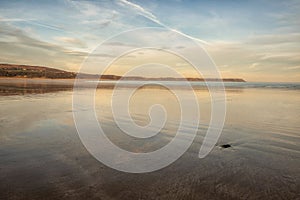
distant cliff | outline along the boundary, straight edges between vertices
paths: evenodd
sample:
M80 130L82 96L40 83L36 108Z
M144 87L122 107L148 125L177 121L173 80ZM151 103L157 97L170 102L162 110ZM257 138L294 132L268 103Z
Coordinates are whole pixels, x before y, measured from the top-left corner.
M61 79L74 79L78 75L79 78L86 79L97 79L99 75L87 74L78 74L74 72L70 72L62 70L41 66L18 65L12 64L0 64L0 77L4 77L27 78L38 78ZM160 78L148 78L136 76L132 76L130 77L124 77L123 80L128 80L151 81L159 81L157 80L166 81L182 81L185 79L179 78L166 77ZM235 82L245 82L245 80L238 78L227 78L223 79L212 78L208 79L205 79L205 81L214 81ZM100 79L103 80L118 80L122 78L122 76L112 75L102 75ZM185 78L189 81L204 81L204 78Z
M61 78L65 79L74 78L76 77L76 73L73 72L69 72L62 70L52 68L37 66L20 65L8 64L0 64L0 77L10 77L31 78L48 78L57 79Z

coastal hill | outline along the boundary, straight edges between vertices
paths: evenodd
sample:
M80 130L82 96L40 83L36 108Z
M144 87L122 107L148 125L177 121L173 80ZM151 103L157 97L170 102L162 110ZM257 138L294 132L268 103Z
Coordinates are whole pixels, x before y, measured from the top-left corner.
M11 77L20 78L34 78L57 79L74 79L78 75L79 78L86 79L97 79L99 75L87 74L78 74L74 72L70 72L58 69L41 66L18 65L14 64L0 64L0 78L6 77L7 78ZM163 78L148 78L136 76L129 77L125 77L122 79L127 80L152 81L158 80L169 81L181 81L184 79L180 78L165 77ZM214 81L235 82L246 82L245 80L238 78L226 78L222 79L213 78L207 79L205 81ZM102 75L100 80L118 80L122 78L122 76L114 75ZM189 81L204 81L203 78L185 78Z

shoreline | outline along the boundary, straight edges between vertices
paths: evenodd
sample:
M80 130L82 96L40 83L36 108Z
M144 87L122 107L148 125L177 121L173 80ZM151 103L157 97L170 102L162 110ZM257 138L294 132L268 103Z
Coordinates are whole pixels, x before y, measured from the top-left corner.
M0 77L7 78L20 78L31 79L35 78L42 79L70 79L72 80L77 78L81 79L92 80L96 80L100 79L104 81L115 81L119 80L130 81L174 81L205 82L247 82L241 78L221 78L217 77L213 78L206 78L206 79L198 77L184 77L180 78L170 77L151 77L135 76L131 76L125 77L121 75L109 74L102 74L101 76L98 74L94 74L71 72L59 69L42 66L19 65L7 64L0 64Z

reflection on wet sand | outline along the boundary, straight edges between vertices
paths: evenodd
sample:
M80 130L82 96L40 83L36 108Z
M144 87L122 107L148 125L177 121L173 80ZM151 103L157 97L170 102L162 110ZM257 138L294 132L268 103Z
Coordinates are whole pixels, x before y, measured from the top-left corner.
M32 79L34 80L28 79L0 79L0 96L15 95L37 94L39 94L55 92L72 90L73 88L73 81L71 80L44 80Z
M41 84L4 85L0 82L0 87L13 88L18 88L14 95L0 95L0 199L183 199L299 199L300 167L300 122L300 94L300 90L270 89L233 89L227 92L227 116L225 126L221 137L212 152L205 159L199 159L198 154L210 117L210 95L205 89L195 90L201 111L201 122L197 137L188 151L178 160L169 166L156 172L141 174L128 174L111 169L94 159L86 150L81 143L76 131L72 115L72 94L71 83L66 86ZM154 103L160 103L166 106L168 117L166 125L160 133L146 141L130 138L117 127L113 119L110 100L113 91L109 88L101 88L96 91L96 113L108 136L114 143L125 149L135 152L143 152L152 151L168 143L174 136L178 122L178 105L171 93L164 88L142 87L135 93L130 103L130 111L135 122L141 125L149 123L148 108ZM42 95L38 92L23 96L22 90L38 91L42 87ZM223 144L230 144L230 148L222 148Z
M62 91L69 91L73 89L74 85L74 79L34 79L18 78L20 79L14 78L0 78L0 96L15 95L38 94L57 92ZM109 89L113 89L115 87L116 81L105 81L98 84L97 88ZM80 80L78 86L84 88L90 88L94 86L91 84L91 80ZM158 84L144 82L148 85L140 87L143 88L145 87L150 88L162 89L167 88ZM243 89L239 88L226 87L226 93L238 93L243 92ZM127 88L136 87L136 83L135 85L134 82L130 81L119 85L118 88ZM186 87L179 84L172 84L172 83L168 85L169 88L174 89L186 89ZM202 85L191 85L196 90L207 90L206 84Z

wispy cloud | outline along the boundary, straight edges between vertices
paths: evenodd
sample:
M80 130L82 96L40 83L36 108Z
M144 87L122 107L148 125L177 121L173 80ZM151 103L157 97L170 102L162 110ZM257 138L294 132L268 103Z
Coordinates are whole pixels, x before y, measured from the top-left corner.
M67 0L67 2L73 6L80 12L86 16L91 17L96 16L101 12L101 8L100 8L92 3L88 1L79 1Z
M288 70L296 70L300 69L300 66L294 66L290 67L287 67Z
M53 30L58 31L64 31L63 28L51 25L38 22L39 21L34 19L30 19L14 18L1 18L0 16L0 22L23 22L34 25L42 27Z
M1 60L2 62L17 63L24 64L45 65L57 67L64 67L68 66L68 63L73 63L72 67L73 71L80 63L84 57L88 55L88 52L75 51L64 46L37 39L32 36L27 32L21 29L11 25L0 23L0 38L4 38L0 42L0 49L6 49L1 54L1 58L6 58ZM68 38L64 38L65 41ZM9 40L6 39L9 38Z
M55 37L55 39L59 42L61 42L65 44L73 45L80 48L85 48L86 46L86 44L81 40L77 38L71 37Z
M250 76L252 80L260 80L264 75L266 80L271 80L265 77L271 77L276 75L277 78L281 76L283 77L289 71L299 71L300 57L300 41L299 34L290 34L292 33L281 34L273 33L275 34L259 35L240 41L216 41L206 48L216 63L220 68L221 71L229 70L246 78ZM296 74L292 74L287 78L290 81L297 81L297 77L293 76ZM222 67L226 64L226 68ZM256 74L260 72L260 75Z
M278 34L280 33L276 33L274 34L267 34L254 36L250 37L247 41L248 44L252 44L269 45L273 45L277 44L281 45L284 43L293 43L297 42L300 43L300 33L284 33Z

